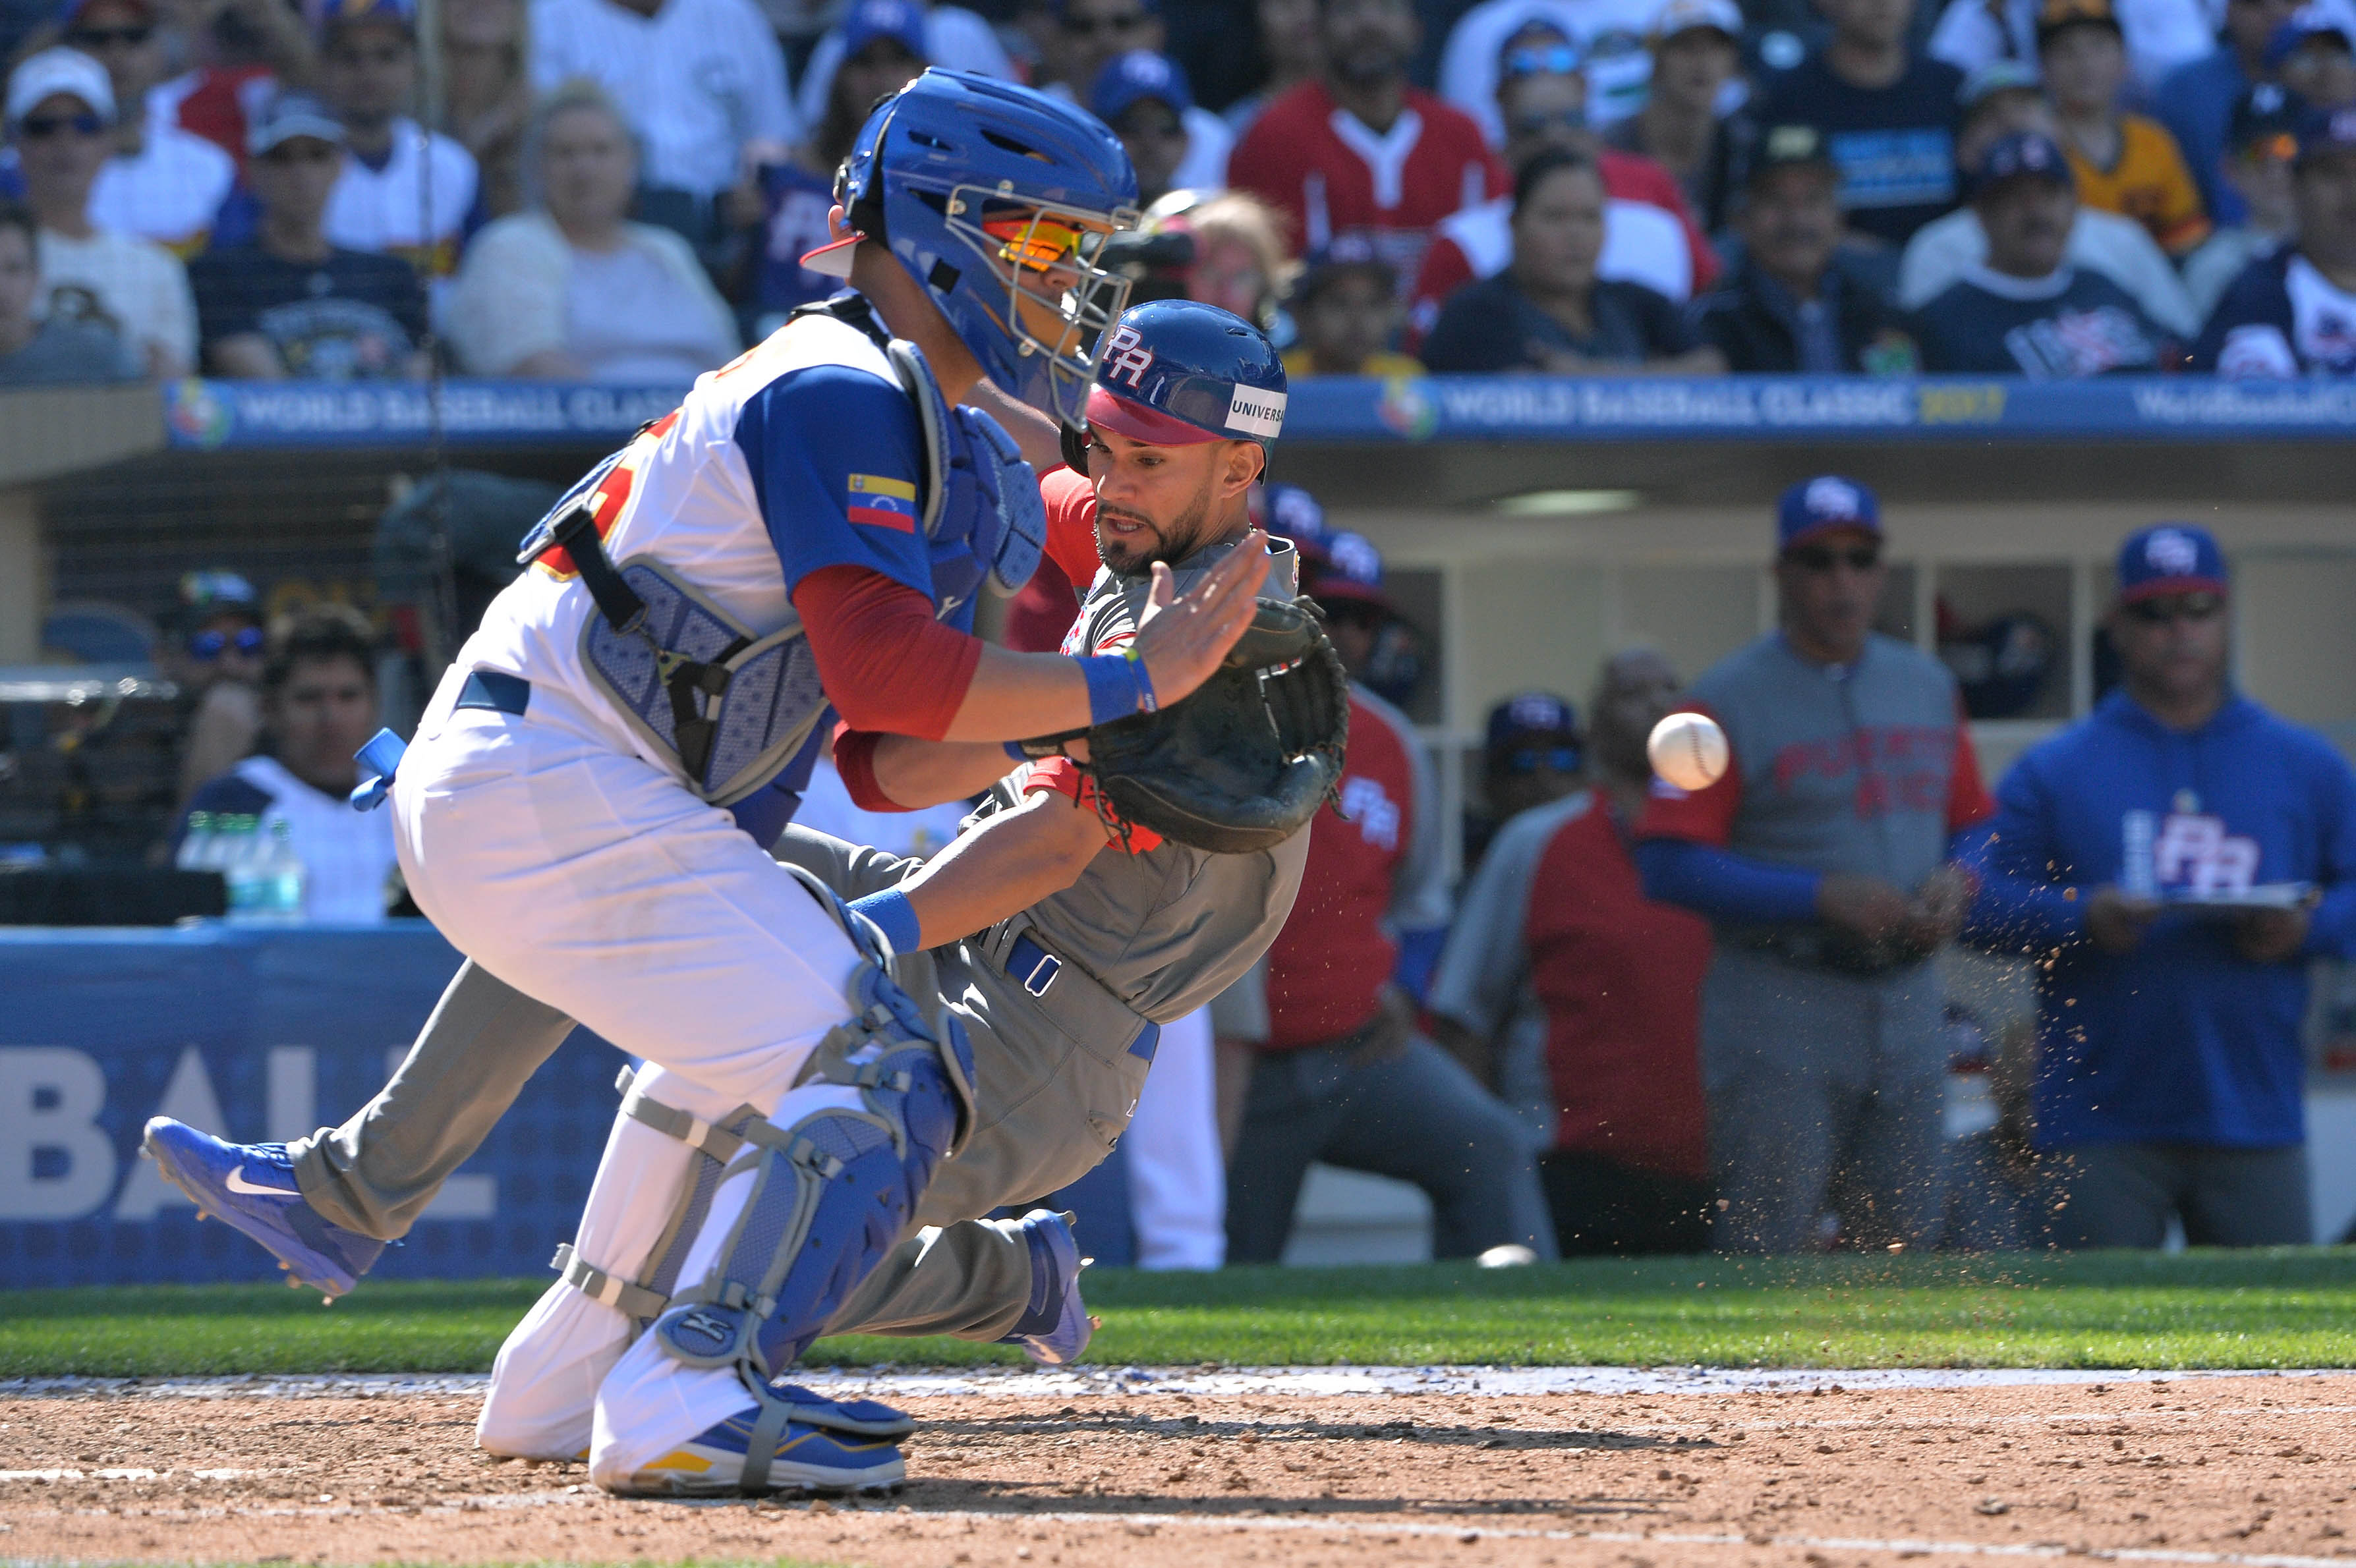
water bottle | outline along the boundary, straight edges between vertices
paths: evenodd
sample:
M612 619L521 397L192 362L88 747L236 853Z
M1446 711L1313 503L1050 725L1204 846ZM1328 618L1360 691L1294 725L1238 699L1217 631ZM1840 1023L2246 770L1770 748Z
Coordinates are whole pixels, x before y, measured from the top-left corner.
M175 858L176 868L184 870L201 870L212 869L209 859L214 848L215 831L213 814L198 811L189 815L182 841Z
M273 822L262 861L261 906L268 918L287 922L299 922L304 916L306 868L292 844L290 821L281 818Z
M229 918L233 921L251 921L266 917L264 877L268 842L260 830L260 818L252 815L224 815L216 819L219 845L215 863L226 883Z
M2122 867L2118 883L2121 891L2128 896L2145 900L2156 899L2158 893L2156 850L2158 824L2157 813L2139 809L2125 812L2122 821Z

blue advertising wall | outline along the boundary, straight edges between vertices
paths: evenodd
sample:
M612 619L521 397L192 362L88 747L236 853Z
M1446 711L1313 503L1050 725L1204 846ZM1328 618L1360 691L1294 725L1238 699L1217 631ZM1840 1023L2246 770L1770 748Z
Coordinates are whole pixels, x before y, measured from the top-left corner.
M374 1094L430 1012L460 959L423 921L371 928L265 928L206 923L160 930L0 930L0 1287L277 1278L273 1259L220 1223L197 1223L192 1208L136 1151L145 1120L162 1113L242 1141L294 1136L343 1119ZM579 1030L533 1079L517 1105L411 1232L372 1272L379 1277L519 1276L544 1272L556 1243L571 1236L617 1103L613 1083L626 1058L594 1036Z
M2331 381L2249 382L2188 377L2110 378L2058 383L2009 379L1767 378L1633 379L1504 376L1315 379L1294 386L1283 432L1288 441L1379 443L1487 440L1564 442L1663 439L1973 441L2344 439L2356 432L2356 384ZM166 387L166 430L173 448L188 451L425 445L435 432L435 396L423 384L189 381ZM439 434L455 447L618 442L675 405L687 389L453 380L439 390Z

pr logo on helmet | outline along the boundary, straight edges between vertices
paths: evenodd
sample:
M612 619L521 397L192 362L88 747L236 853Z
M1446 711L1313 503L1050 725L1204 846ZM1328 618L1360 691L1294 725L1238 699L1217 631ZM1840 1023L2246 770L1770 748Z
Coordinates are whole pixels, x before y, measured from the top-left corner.
M1107 339L1101 379L1107 385L1125 379L1133 389L1141 390L1141 378L1153 365L1156 355L1143 347L1141 333L1134 327L1121 325Z

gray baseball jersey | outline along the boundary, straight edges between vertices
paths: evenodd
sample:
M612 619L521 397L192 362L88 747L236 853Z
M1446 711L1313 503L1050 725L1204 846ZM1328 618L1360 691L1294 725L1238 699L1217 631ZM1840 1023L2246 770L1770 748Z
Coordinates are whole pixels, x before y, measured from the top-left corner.
M1990 810L1961 716L1954 677L1943 664L1906 644L1874 634L1853 667L1822 667L1799 656L1780 634L1770 634L1714 666L1688 688L1689 704L1714 716L1729 736L1732 763L1717 784L1688 795L1656 780L1641 834L1717 845L1773 865L1874 875L1911 890L1945 860L1953 830L1980 819Z

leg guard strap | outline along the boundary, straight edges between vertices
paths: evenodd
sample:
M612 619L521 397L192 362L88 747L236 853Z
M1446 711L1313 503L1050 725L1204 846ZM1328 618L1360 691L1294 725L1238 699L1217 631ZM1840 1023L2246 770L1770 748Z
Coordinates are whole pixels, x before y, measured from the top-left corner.
M577 1255L571 1243L560 1243L550 1266L559 1273L563 1282L603 1305L609 1306L635 1319L650 1320L668 1306L668 1297L594 1267Z

